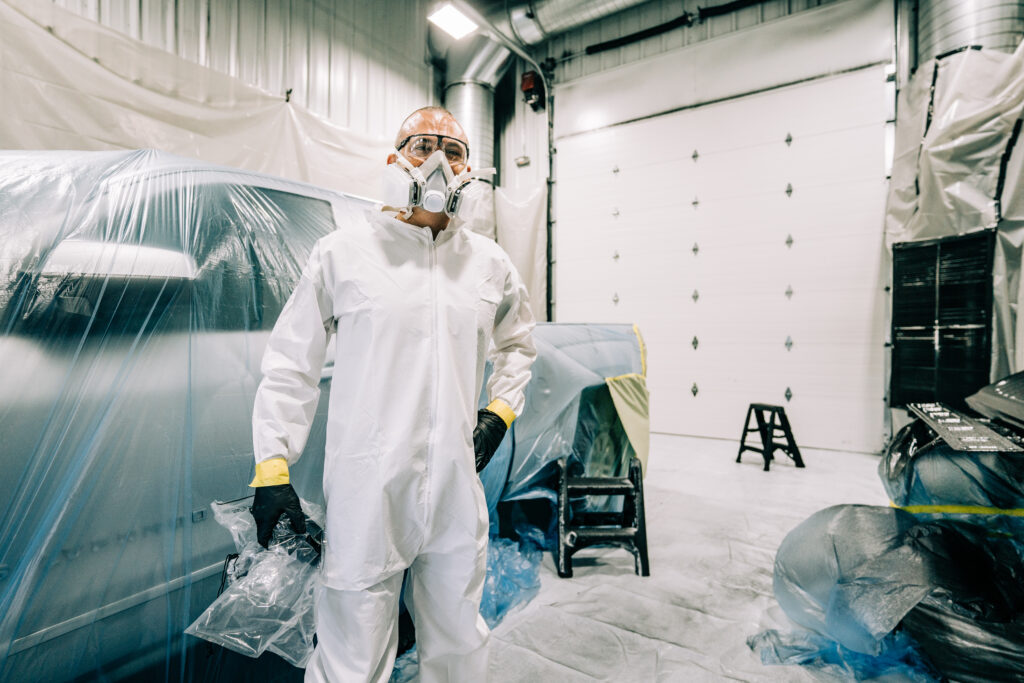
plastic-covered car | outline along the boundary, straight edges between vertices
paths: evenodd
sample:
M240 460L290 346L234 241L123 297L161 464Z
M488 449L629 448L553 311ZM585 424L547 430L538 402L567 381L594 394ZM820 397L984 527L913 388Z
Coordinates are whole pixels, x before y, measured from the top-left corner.
M210 501L244 498L252 471L251 410L264 343L315 241L344 223L345 213L367 209L369 202L295 183L144 151L129 153L8 153L0 156L0 424L3 445L0 496L5 512L0 530L0 677L6 680L58 680L92 673L115 677L165 661L169 647L181 642L178 624L213 600L230 540L210 518ZM308 449L323 448L326 391ZM298 483L319 482L321 457L296 472Z
M230 535L212 520L210 503L246 498L253 469L251 414L264 344L317 239L376 209L371 201L263 175L210 165L153 151L127 152L0 152L0 506L0 680L143 679L189 677L194 641L181 633L215 599L225 556L234 550ZM538 362L527 395L527 408L482 476L492 512L498 500L552 495L542 488L556 459L570 456L589 471L612 473L637 452L646 459L646 395L642 344L631 326L550 325L537 327ZM320 503L326 406L333 365L329 357L321 377L321 400L303 459L291 471L301 496Z

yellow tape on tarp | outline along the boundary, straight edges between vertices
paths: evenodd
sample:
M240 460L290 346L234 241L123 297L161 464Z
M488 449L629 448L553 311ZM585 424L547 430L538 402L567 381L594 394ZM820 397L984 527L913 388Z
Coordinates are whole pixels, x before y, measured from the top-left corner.
M891 501L889 506L915 514L965 514L998 515L1024 517L1024 509L1006 509L991 507L968 505L922 505L900 506Z
M628 439L641 463L643 472L646 472L650 444L649 399L645 376L631 373L605 379L617 413Z
M640 350L641 358L641 366L642 374L645 378L647 374L646 351L646 346L637 324L633 324L633 331L637 338Z

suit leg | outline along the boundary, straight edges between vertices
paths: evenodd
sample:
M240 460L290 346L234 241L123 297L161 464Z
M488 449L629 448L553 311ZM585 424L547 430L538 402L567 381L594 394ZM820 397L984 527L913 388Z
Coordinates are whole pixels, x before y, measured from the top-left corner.
M362 591L340 591L321 586L317 592L315 606L317 634L317 645L306 667L305 683L365 682L370 683L386 683L390 678L396 654L398 605L403 573L399 572L379 583Z

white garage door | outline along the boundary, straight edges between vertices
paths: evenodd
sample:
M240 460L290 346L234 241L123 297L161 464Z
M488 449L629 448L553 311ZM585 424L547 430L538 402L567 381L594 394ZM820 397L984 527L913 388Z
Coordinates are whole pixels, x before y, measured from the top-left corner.
M880 450L883 440L887 262L882 239L885 181L886 88L883 67L873 67L781 89L564 138L558 141L554 286L557 321L638 322L648 344L653 431L738 440L748 403L763 402L785 405L800 445L864 451Z

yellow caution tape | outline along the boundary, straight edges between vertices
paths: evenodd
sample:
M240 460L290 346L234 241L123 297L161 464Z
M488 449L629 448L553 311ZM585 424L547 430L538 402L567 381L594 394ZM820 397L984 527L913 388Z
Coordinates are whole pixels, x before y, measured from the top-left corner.
M1024 509L1005 509L992 507L969 505L922 505L900 506L890 501L890 506L915 514L971 514L994 515L1002 515L1024 517Z

